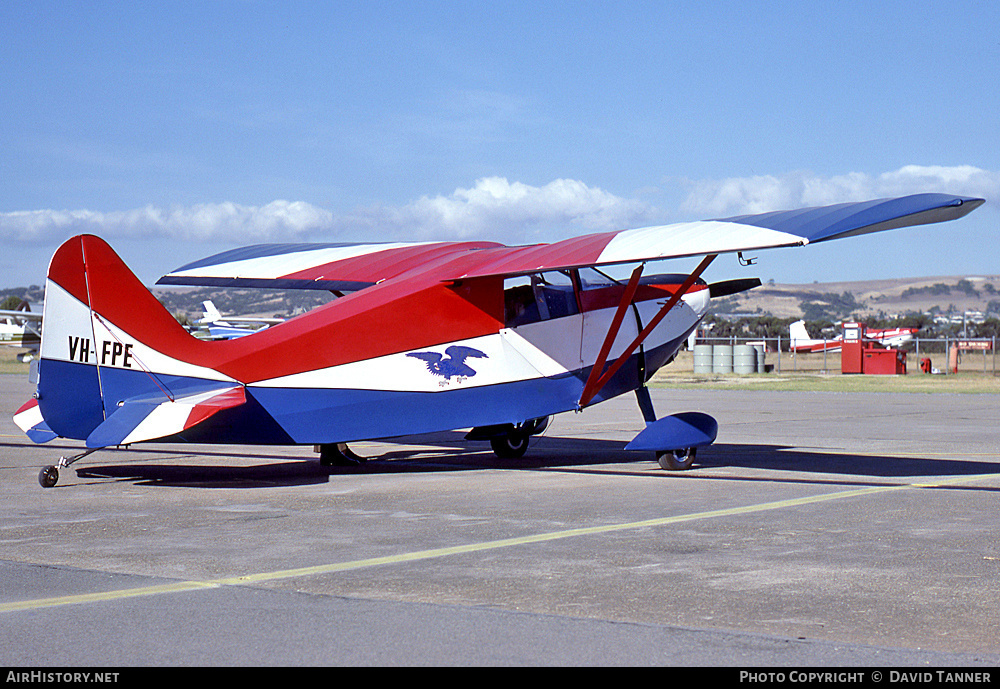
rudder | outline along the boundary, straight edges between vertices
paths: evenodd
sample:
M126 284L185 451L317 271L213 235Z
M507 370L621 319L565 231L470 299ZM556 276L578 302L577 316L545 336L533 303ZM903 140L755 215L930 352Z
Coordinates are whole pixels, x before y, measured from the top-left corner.
M37 393L39 410L52 431L62 437L84 439L127 399L148 395L152 399L172 399L172 388L190 387L186 373L203 382L202 369L174 357L191 351L199 344L167 311L104 241L94 235L80 235L63 242L52 258L47 276Z

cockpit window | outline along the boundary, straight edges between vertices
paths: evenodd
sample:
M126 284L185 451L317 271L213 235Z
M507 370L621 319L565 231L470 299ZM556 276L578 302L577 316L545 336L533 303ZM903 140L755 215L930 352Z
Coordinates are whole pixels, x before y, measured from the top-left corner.
M531 323L563 317L579 313L572 273L571 271L553 271L544 273L507 278L504 285L505 305L505 323L507 327L515 327Z
M609 287L624 283L597 269L592 267L579 269L579 279L582 290L597 289ZM623 282L627 282L627 278Z

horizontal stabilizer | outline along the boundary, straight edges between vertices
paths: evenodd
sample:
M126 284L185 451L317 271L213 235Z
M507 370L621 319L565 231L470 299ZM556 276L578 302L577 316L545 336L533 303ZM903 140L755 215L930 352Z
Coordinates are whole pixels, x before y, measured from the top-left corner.
M43 418L36 399L32 399L17 410L13 418L16 425L34 442L38 444L45 443L59 436L48 427Z
M93 448L125 445L167 437L180 433L204 421L220 411L246 404L244 387L238 386L224 389L198 393L170 400L142 398L126 400L87 437L87 446Z
M708 445L715 441L718 431L718 423L712 416L698 412L684 412L660 419L647 425L646 429L637 435L625 448L626 450L651 451L664 452Z

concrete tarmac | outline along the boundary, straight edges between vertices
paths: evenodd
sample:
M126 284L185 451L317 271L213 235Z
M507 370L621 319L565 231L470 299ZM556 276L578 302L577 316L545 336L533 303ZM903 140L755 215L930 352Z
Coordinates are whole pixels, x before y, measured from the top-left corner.
M717 444L701 450L692 471L666 473L649 453L628 453L622 448L644 425L633 396L555 419L522 460L497 460L486 443L463 442L461 432L351 445L370 461L356 469L324 469L310 448L152 445L96 453L62 471L57 486L44 490L37 482L38 469L80 449L79 441L32 445L9 420L33 389L21 376L0 376L0 634L0 664L16 666L584 665L996 667L1000 662L1000 504L1000 395L841 394L684 389L651 391L658 416L691 409L711 413L721 423Z

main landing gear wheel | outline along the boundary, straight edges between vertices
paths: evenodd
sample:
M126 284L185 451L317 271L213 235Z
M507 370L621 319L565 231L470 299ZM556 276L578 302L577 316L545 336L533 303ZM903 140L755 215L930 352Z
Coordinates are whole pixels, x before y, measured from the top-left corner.
M657 460L662 469L673 471L688 470L692 465L696 455L696 448L687 448L657 453Z
M59 477L58 467L50 465L43 468L39 473L38 478L40 485L44 488L50 488L56 485Z
M495 437L490 439L491 446L494 452L499 458L506 459L514 459L523 457L528 448L529 440L529 435L522 431L515 429L504 435Z
M466 438L479 440L486 439L485 434L489 439L494 452L500 459L516 459L524 456L528 448L530 437L544 433L551 419L550 415L527 420L516 424L504 424L499 426L485 427L473 430ZM481 431L477 435L476 431Z

